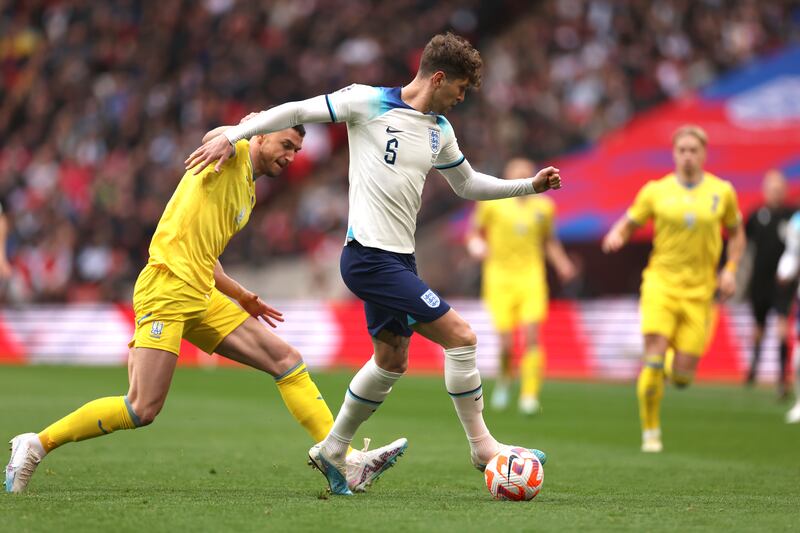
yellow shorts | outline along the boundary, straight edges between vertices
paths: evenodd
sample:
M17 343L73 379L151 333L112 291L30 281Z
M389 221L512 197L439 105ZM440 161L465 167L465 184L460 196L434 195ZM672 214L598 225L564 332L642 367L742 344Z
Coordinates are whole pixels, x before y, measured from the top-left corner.
M524 286L505 283L492 283L488 279L489 283L484 283L483 292L483 299L491 317L496 330L500 332L508 332L523 324L540 323L546 318L547 313L548 293L546 283L538 286L528 283Z
M205 352L211 354L223 340L250 316L214 287L208 296L191 287L165 267L148 265L140 273L134 288L133 303L136 323L134 336L128 347L151 348L167 351L179 355L182 337Z
M677 298L666 294L661 290L649 289L642 286L640 305L641 327L642 334L658 334L667 338L675 350L700 357L704 354L709 340L712 327L713 311L713 300Z

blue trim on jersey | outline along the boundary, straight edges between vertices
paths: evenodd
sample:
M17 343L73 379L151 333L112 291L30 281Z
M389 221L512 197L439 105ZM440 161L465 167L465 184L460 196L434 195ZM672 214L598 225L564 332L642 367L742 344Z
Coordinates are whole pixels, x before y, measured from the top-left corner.
M442 115L436 115L436 122L442 131L443 137L445 134L453 131L452 127L448 120Z
M351 225L347 230L346 239L348 242L354 240L355 240L354 231Z
M460 159L459 159L455 162L448 164L439 166L437 165L433 166L438 170L443 170L457 167L465 161L465 157L463 154Z
M410 109L415 110L401 99L401 87L380 87L380 115L384 114L392 109L399 108Z
M335 113L332 106L328 95L326 93L325 98L326 102L330 116L332 120L333 123L337 122L336 114Z
M418 322L414 318L409 315L407 315L407 325L411 326L412 325L416 324Z
M459 397L465 397L477 394L479 392L482 390L482 385L479 385L478 387L472 390L466 392L458 393L451 393L448 391L449 395L454 398Z

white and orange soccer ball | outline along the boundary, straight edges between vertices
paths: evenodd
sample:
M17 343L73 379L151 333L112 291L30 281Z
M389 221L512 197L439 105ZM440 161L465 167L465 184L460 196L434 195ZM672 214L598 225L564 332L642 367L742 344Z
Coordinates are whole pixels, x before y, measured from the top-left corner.
M487 488L495 499L502 500L526 501L532 499L539 493L543 483L543 467L538 458L526 448L518 447L505 448L491 459L484 472Z

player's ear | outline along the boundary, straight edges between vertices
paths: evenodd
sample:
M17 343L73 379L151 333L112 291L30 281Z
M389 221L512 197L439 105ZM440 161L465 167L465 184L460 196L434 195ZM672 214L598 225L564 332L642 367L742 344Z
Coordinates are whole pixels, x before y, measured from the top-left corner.
M445 83L446 79L446 74L442 71L436 71L431 77L432 85L433 83L434 88L440 88Z

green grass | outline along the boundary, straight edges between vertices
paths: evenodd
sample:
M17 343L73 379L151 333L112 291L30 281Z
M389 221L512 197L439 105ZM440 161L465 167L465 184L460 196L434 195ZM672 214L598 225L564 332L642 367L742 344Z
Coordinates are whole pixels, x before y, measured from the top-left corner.
M486 413L494 434L505 442L540 447L550 454L542 493L531 503L496 502L490 499L481 475L470 466L466 441L440 377L405 377L378 413L361 429L377 446L404 434L411 441L407 454L369 493L349 498L326 497L323 478L304 464L310 440L285 411L271 379L256 372L233 369L180 369L164 411L152 427L65 446L45 459L24 495L0 494L1 531L308 531L673 531L682 530L751 531L796 531L800 520L800 427L783 424L784 407L776 404L771 390L744 390L734 387L700 386L684 391L668 390L664 408L665 452L659 455L641 454L633 385L548 382L543 393L544 414L531 420L513 413ZM0 367L0 438L39 429L88 400L126 391L126 370L121 368ZM334 410L338 408L350 374L315 374L315 378Z

